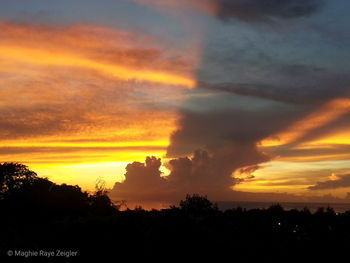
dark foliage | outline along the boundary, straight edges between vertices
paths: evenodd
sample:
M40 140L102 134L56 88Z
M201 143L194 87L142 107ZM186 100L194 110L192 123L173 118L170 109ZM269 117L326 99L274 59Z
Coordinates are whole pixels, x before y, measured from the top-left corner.
M1 164L0 162L0 199L1 199L5 198L8 193L11 193L22 186L23 183L30 183L34 180L36 179L36 173L32 171L29 170L25 165L17 163L5 163Z
M10 258L5 254L8 249L37 250L49 250L62 249L79 251L77 260L98 258L100 263L106 260L118 261L122 258L146 260L147 259L168 261L177 260L186 261L194 257L196 261L212 259L218 262L229 259L234 262L287 262L292 261L305 262L328 261L333 262L347 254L347 250L350 244L350 211L338 215L332 208L320 209L313 214L307 209L286 211L279 204L266 209L257 209L247 210L240 208L221 211L204 196L188 195L185 200L181 201L178 207L174 206L168 209L147 211L142 209L119 211L111 202L102 186L97 188L95 194L89 195L77 186L57 185L47 179L37 178L34 173L29 176L20 176L17 169L12 180L7 173L6 185L16 185L16 187L8 187L5 195L0 201L1 216L0 255L6 263ZM28 174L27 168L14 165L26 174ZM65 258L56 260L65 262ZM21 183L16 183L17 177Z
M208 200L206 196L201 196L197 194L193 194L191 197L191 195L187 195L185 200L181 200L180 203L180 208L188 213L198 214L202 214L211 212L216 211L218 210L217 206L212 203L212 202Z

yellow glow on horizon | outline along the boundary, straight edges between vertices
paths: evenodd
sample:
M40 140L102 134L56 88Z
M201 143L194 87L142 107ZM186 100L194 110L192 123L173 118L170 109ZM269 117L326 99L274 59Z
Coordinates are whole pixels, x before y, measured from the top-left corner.
M110 189L112 188L115 182L119 182L123 180L125 172L125 168L128 162L121 162L119 161L117 162L90 163L79 164L79 163L50 165L42 164L29 164L29 168L35 171L39 176L43 177L47 177L54 182L59 184L63 183L75 185L77 184L85 191L94 191L95 186L97 178L100 178L106 182L106 187Z
M260 184L256 182L252 183L247 182L247 183L236 185L234 187L235 190L240 191L259 191L270 192L276 190L282 190L287 191L290 193L294 193L298 191L299 190L304 190L311 185L306 184L294 185L292 187L289 185L278 185L278 183L279 182L272 181L277 184L277 185L269 185L269 184L265 182L265 184Z
M233 186L233 190L248 192L275 193L277 192L303 196L322 196L330 193L329 189L314 191L308 191L307 188L318 182L329 180L336 179L343 174L348 174L350 163L350 158L342 160L329 160L325 159L321 160L306 161L301 158L299 161L293 160L287 160L283 158L283 160L279 159L273 160L266 165L263 169L259 169L254 172L254 178ZM331 190L332 195L343 199L349 191L349 187Z
M57 141L51 142L28 140L25 142L19 140L15 141L1 142L2 147L17 148L24 152L8 154L1 154L2 162L20 162L26 164L40 176L47 177L57 183L64 183L77 184L85 190L94 191L95 179L102 175L107 183L108 187L112 187L116 181L120 181L125 172L125 168L128 163L137 162L144 162L147 156L153 156L161 158L165 155L169 140L152 141L110 142L98 142L88 143L82 142L70 143ZM40 148L47 149L41 152ZM29 148L29 152L25 151ZM38 147L38 152L35 151Z
M4 147L31 147L29 148L36 147L56 147L54 148L65 147L87 148L94 147L106 148L109 147L141 147L150 146L165 147L169 145L169 141L166 140L162 141L147 141L115 142L116 141L108 142L58 142L48 142L42 141L44 142L26 141L1 141L1 146Z
M125 151L105 152L102 148L89 153L87 152L77 153L77 159L73 156L68 158L63 154L49 153L45 155L49 158L48 162L45 162L45 157L42 153L34 154L22 154L26 161L22 163L27 165L41 177L47 177L51 180L57 183L78 184L83 190L92 191L94 190L96 179L100 177L106 181L106 188L112 188L114 183L122 181L127 164L134 162L144 162L147 156L154 156L160 158L166 154L166 148L159 150L138 151L130 149ZM96 157L99 154L104 154L104 156ZM21 155L17 155L17 159L21 157Z
M84 189L93 190L95 180L100 176L105 177L109 187L122 178L127 164L134 162L144 162L147 156L155 156L160 158L165 155L171 133L177 129L178 113L174 106L186 99L185 89L190 89L196 86L195 78L201 47L196 40L177 50L175 46L165 45L162 39L158 39L148 33L137 30L125 31L121 28L108 28L95 25L40 25L0 21L1 36L0 43L0 73L7 76L0 79L0 109L5 111L3 117L5 125L0 131L0 162L20 162L25 164L40 176L47 177L58 183L78 184Z
M311 156L294 156L290 157L286 156L287 157L279 157L275 159L275 161L288 162L312 162L336 160L346 160L350 159L350 153L346 153L342 154L339 153L335 154L330 154Z
M305 144L305 146L316 147L324 145L350 145L350 131L340 131L342 132L337 132L323 136L323 137L313 141L311 141Z

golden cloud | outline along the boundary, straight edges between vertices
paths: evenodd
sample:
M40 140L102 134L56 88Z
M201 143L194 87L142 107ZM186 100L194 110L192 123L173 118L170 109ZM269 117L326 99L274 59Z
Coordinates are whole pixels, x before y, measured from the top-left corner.
M330 123L334 122L346 114L350 112L350 99L343 98L339 98L330 101L318 109L307 116L296 122L291 125L284 130L265 139L261 143L262 146L274 146L290 144L295 142L299 139L307 135L311 132Z
M181 99L184 90L195 86L194 74L196 65L196 51L185 55L181 51L164 47L158 40L138 32L131 32L88 25L60 26L47 26L19 24L0 22L0 97L0 109L1 113L0 122L1 149L0 154L2 161L18 161L47 164L70 162L83 163L92 161L99 162L126 161L144 158L144 152L158 156L165 152L171 132L176 128L177 112L169 104Z

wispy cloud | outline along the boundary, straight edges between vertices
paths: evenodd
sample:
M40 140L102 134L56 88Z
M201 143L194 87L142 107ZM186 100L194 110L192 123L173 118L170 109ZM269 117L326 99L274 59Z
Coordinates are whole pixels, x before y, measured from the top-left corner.
M307 188L310 190L319 190L334 189L341 188L350 187L350 174L346 173L348 174L332 174L332 175L329 180L318 182L316 184L309 187Z
M151 82L163 84L191 87L195 86L195 81L187 77L178 75L161 69L162 63L159 62L162 50L152 49L138 45L132 44L132 36L122 32L115 32L98 28L79 27L66 29L62 28L56 28L52 29L38 26L35 27L0 24L2 31L2 40L0 44L0 55L5 62L34 64L40 66L67 67L92 70L115 77L122 80L131 80ZM96 34L104 38L98 39L90 35ZM27 41L24 35L31 35L31 38ZM134 37L137 43L141 41L138 37ZM164 68L170 68L166 64ZM113 35L109 35L110 31ZM106 44L102 41L106 40Z
M204 0L200 1L192 0L187 1L185 0L176 1L168 0L132 0L142 4L151 4L159 7L175 9L173 8L196 10L214 15L219 18L226 21L232 18L251 23L264 23L273 21L273 19L288 19L308 16L316 12L322 5L324 1L318 0L278 0L280 1L272 0Z
M0 22L0 30L0 96L0 132L2 149L0 154L2 161L32 161L36 163L40 162L40 154L43 163L48 163L45 153L52 163L76 160L79 163L85 160L92 161L91 155L100 156L99 161L116 161L139 157L143 149L154 154L161 154L168 143L169 135L175 128L178 115L170 106L166 107L175 97L177 101L185 89L193 87L196 56L195 52L185 56L180 51L163 46L156 39L141 33L112 29L90 25L49 26L16 23ZM107 147L117 147L113 151Z
M342 98L338 98L340 99L335 99L328 102L322 106L317 110L297 121L288 127L283 131L277 134L273 134L270 138L265 139L260 143L264 146L282 145L287 144L294 143L298 140L306 136L311 132L330 123L334 122L346 114L350 112L350 99Z

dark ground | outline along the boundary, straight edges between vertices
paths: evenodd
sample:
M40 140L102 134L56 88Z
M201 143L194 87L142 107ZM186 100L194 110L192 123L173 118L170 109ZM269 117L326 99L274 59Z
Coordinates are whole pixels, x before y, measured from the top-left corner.
M87 260L121 262L133 260L189 261L212 260L216 262L335 262L339 259L343 262L348 262L348 252L350 248L350 212L336 213L332 208L320 209L312 214L308 209L285 211L279 204L266 209L255 209L247 210L238 208L221 211L205 197L191 194L177 206L161 210L146 211L142 209L119 211L118 207L114 206L103 189L98 189L92 196L83 191L77 186L57 185L46 179L38 178L34 175L20 176L14 174L7 178L8 173L1 171L4 166L0 165L0 172L2 183L0 194L1 227L0 238L0 262L27 261L41 262ZM43 253L52 253L56 254L48 259ZM56 255L58 249L62 254ZM33 253L41 254L34 257Z

